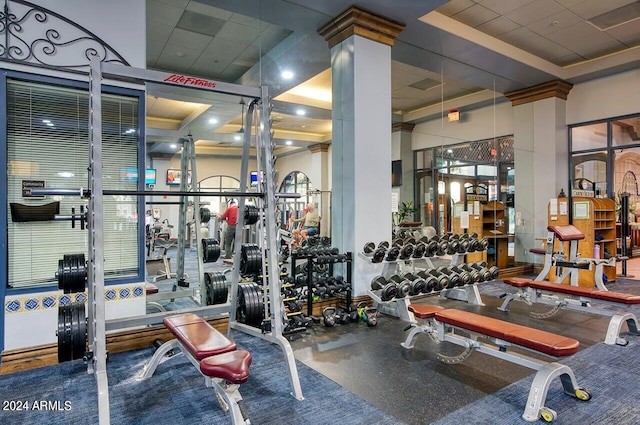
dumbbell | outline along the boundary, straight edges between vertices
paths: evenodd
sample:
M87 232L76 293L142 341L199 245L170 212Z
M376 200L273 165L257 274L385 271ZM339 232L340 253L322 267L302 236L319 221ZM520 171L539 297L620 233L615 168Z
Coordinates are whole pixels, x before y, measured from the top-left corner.
M389 249L389 242L387 241L382 241L378 244L377 248L380 249L384 249L385 251Z
M403 280L410 282L409 295L413 296L422 293L426 290L426 283L424 279L411 273L412 272L407 272L402 275Z
M420 258L424 257L426 252L427 248L426 244L422 242L419 242L415 245L412 257L415 258Z
M398 290L396 281L388 281L382 276L377 276L372 280L371 285L372 290L381 290L380 297L382 301L389 301L396 297Z
M383 261L385 257L386 253L386 249L381 248L377 248L374 252L371 261L373 263L379 263Z
M461 238L459 241L458 253L464 253L468 251L470 244L468 237L464 237L466 238Z
M489 269L488 269L491 276L490 280L496 280L499 274L499 269L496 265L489 267Z
M484 262L479 262L475 263L469 263L469 266L472 267L478 271L481 275L481 281L487 281L491 280L491 274L487 268L486 267L486 263Z
M385 259L387 261L396 261L398 257L400 254L400 249L399 247L394 245L387 251Z
M395 298L403 298L408 295L411 288L411 282L410 282L402 277L398 275L392 275L389 280L391 282L395 282L397 287L397 292Z
M396 246L400 248L403 244L403 240L400 238L395 238L394 240L393 238L391 245L392 247Z
M437 243L437 249L436 254L437 256L441 256L446 255L449 245L448 239L445 239L441 238Z
M425 286L423 292L424 293L426 294L431 292L436 288L437 282L437 278L434 276L430 274L425 270L423 270L419 272L418 271L417 276L425 281Z
M468 283L473 284L479 282L481 278L481 276L478 270L472 268L468 269L464 268L463 265L457 265L454 269L462 275L462 273L464 273L468 274L470 282Z
M449 277L445 274L440 273L437 269L432 269L427 272L436 278L436 282L434 286L434 290L439 291L448 287L450 282L450 281Z
M458 251L460 244L457 238L451 238L448 242L448 244L446 252L448 255L452 255L458 252Z
M460 277L462 282L461 282L460 286L469 285L475 283L472 276L471 275L468 271L462 269L457 266L450 266L449 269L457 273Z
M450 289L457 286L461 286L461 284L462 280L459 274L451 270L446 267L440 267L436 269L441 273L447 275L449 278L449 283L446 287L446 289Z
M400 256L399 254L400 259L406 259L411 258L412 255L414 251L414 245L410 243L406 243L401 247L400 252Z
M373 256L373 254L375 251L376 247L374 242L368 242L364 245L363 249L363 253L367 256Z

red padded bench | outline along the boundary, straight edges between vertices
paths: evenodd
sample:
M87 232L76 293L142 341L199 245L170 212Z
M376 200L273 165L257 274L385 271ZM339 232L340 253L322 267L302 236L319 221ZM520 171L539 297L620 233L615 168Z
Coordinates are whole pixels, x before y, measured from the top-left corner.
M553 378L560 377L564 392L584 401L590 400L591 396L587 391L578 386L572 370L568 366L553 362L547 362L509 349L513 347L524 349L556 358L574 355L580 347L577 340L548 332L456 309L446 309L442 306L410 304L408 309L416 318L424 320L426 324L420 325L414 320L409 335L401 345L408 349L413 348L416 337L423 332L436 341L446 341L466 348L459 356L447 356L438 354L437 359L448 364L457 364L465 360L474 350L533 369L537 371L532 383L522 417L528 421L536 421L541 418L549 422L556 418L556 412L544 406L548 390ZM478 338L489 338L493 344L481 342ZM460 329L464 334L456 333Z
M615 344L626 345L629 342L619 336L622 325L626 322L630 333L639 335L637 319L633 313L598 309L592 307L591 303L599 303L611 306L623 307L640 304L640 295L636 295L602 290L592 287L584 287L520 278L505 278L503 282L516 288L518 292L504 295L504 300L499 310L507 311L509 303L514 300L523 301L530 305L537 303L552 306L550 311L543 313L529 313L533 317L544 319L554 316L563 308L611 317L604 343L611 345Z
M242 402L242 398L238 390L239 385L247 381L249 377L249 367L252 361L252 355L247 350L238 350L236 344L214 328L204 319L192 313L164 317L163 323L176 338L163 344L158 348L138 379L143 380L151 377L160 363L166 358L166 354L177 348L183 353L205 378L205 385L214 388L224 411L230 410L233 425L248 422L246 411Z

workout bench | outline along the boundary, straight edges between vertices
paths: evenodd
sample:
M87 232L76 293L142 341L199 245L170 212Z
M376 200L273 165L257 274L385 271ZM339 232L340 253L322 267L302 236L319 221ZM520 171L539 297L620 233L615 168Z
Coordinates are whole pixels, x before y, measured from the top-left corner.
M166 342L158 348L137 379L144 380L151 377L160 363L177 356L166 356L171 350L179 349L201 373L204 377L206 386L214 389L218 401L225 412L230 411L232 424L249 424L250 422L239 391L239 385L247 381L252 357L248 351L236 349L236 344L214 328L207 321L192 313L188 313L166 317L162 322L176 338Z
M576 311L611 317L604 342L609 345L615 344L625 346L629 342L619 336L622 325L626 322L630 333L640 335L638 331L638 320L634 314L627 312L622 313L614 311L594 308L590 304L597 303L618 307L628 305L640 305L640 295L635 295L615 292L586 287L579 287L549 282L518 278L506 278L503 282L517 288L517 293L502 295L505 299L498 309L502 311L507 311L509 303L514 300L522 301L530 305L537 303L553 306L550 311L543 313L529 313L532 317L544 319L551 317L564 308Z
M426 320L426 324L419 325L414 321L410 327L411 331L401 346L411 350L418 334L423 333L429 335L435 342L446 341L466 348L460 355L453 357L438 354L438 360L450 364L458 364L465 360L474 350L536 370L522 417L528 421L536 421L541 418L549 423L557 418L557 412L544 406L549 387L553 378L560 377L564 392L583 401L591 400L591 396L587 391L578 386L572 369L568 366L555 362L548 362L516 352L508 351L512 346L552 357L564 357L572 355L578 351L579 341L570 338L456 309L446 309L440 306L411 304L409 309L415 317ZM488 338L494 345L478 341L479 337ZM460 335L456 330L461 331L469 336Z
M586 237L579 229L572 225L559 225L557 226L547 226L548 234L546 241L546 247L544 250L533 248L528 251L537 254L541 254L545 255L543 268L535 279L537 281L543 281L550 274L551 267L555 266L557 271L554 282L561 283L569 276L571 286L578 286L579 269L591 270L592 265L595 265L595 281L596 287L603 291L607 291L602 278L604 266L610 266L615 267L616 263L616 258L612 257L608 259L584 258L579 256L578 251L578 242ZM560 242L559 251L554 253L554 242L556 238ZM569 257L564 252L564 242L569 242ZM553 280L550 276L549 281Z

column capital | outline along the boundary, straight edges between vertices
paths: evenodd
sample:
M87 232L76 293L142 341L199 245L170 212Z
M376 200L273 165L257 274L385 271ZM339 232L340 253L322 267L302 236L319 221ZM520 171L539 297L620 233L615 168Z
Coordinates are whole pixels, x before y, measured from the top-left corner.
M572 84L562 80L557 80L524 89L506 93L505 96L512 102L512 106L520 105L552 97L557 97L561 99L566 100L569 92L573 86Z
M393 46L395 38L404 29L406 25L388 19L359 8L355 6L351 6L318 30L318 33L327 40L330 48L343 41L354 34L389 46Z
M412 132L415 126L415 124L406 122L397 122L392 124L392 132L404 131L411 132Z
M328 144L323 143L320 143L309 146L308 149L312 154L322 152L328 152L329 146Z

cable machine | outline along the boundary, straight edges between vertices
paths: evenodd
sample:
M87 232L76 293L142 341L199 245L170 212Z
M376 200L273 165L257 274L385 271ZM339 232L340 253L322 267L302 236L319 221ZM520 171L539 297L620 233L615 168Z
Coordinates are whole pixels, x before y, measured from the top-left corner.
M292 348L283 334L285 312L280 289L280 272L276 219L276 198L295 197L300 195L275 193L274 145L269 117L272 109L267 87L258 88L215 82L198 78L130 67L101 61L97 55L90 58L89 140L90 144L90 158L88 189L62 189L46 188L31 191L34 196L77 196L89 200L86 215L88 234L87 286L88 296L87 321L87 352L85 356L88 371L97 377L99 424L110 424L109 394L106 366L106 331L155 324L170 315L190 311L205 317L229 315L229 333L238 330L278 345L284 353L293 398L304 400ZM102 198L109 195L152 196L177 196L183 199L182 205L186 208L186 197L193 196L197 237L199 241L199 196L230 196L239 198L239 211L244 211L246 197L256 197L261 218L258 222L260 253L262 257L262 278L265 326L260 329L238 322L236 315L241 262L241 250L236 248L231 279L231 299L227 303L208 306L202 301L200 307L176 311L153 313L142 316L105 321L104 276L103 206ZM250 99L246 116L240 177L240 191L224 192L187 191L188 161L195 174L195 154L191 152L182 159L183 182L179 191L158 191L104 190L102 183L102 130L101 105L102 83L104 78L141 83L150 82L241 96ZM255 143L259 179L257 191L248 192L247 183L250 143ZM206 299L206 287L201 276L201 300ZM241 241L242 226L236 226L236 241ZM202 257L202 246L198 244L199 262ZM180 213L180 221L185 220L186 214ZM185 145L194 148L188 139ZM193 181L197 181L196 176L192 175Z

